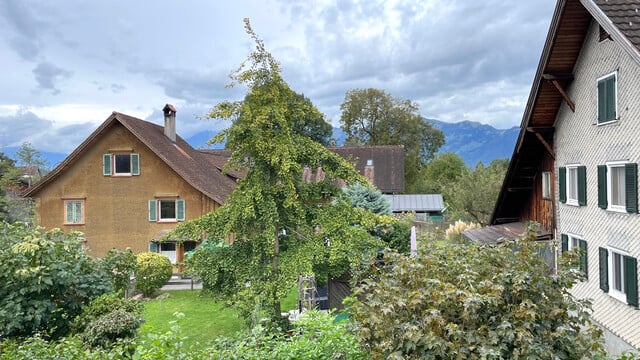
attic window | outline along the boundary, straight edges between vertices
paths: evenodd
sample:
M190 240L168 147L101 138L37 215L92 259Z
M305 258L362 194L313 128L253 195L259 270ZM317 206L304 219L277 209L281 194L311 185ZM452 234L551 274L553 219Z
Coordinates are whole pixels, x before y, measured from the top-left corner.
M611 38L610 34L601 26L599 26L599 42L605 41L606 40L610 40Z
M139 154L133 153L117 153L113 154L103 154L103 176L126 176L139 175L140 171Z

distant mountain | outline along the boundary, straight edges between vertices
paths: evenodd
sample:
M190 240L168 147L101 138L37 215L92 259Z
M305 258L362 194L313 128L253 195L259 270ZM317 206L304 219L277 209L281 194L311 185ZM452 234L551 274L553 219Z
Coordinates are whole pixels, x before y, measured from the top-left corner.
M449 123L431 119L426 119L435 127L444 132L446 141L445 145L441 147L440 152L452 152L457 154L463 158L467 166L474 167L480 161L486 165L495 159L510 158L513 152L516 140L519 133L519 127L514 127L507 129L497 129L489 125L479 123L470 121L464 121L456 123Z
M443 132L446 140L445 145L440 148L439 152L453 152L463 158L468 167L475 167L479 161L486 165L495 159L510 158L512 154L517 137L519 133L519 127L514 127L503 130L494 128L490 125L482 124L478 122L466 121L451 123L430 119L424 119ZM336 141L338 145L342 145L347 135L339 128L333 127L333 137Z
M503 158L510 158L519 132L519 127L501 130L488 125L470 121L464 121L456 123L449 123L431 119L425 119L445 134L446 142L439 152L453 152L462 157L468 166L473 167L480 161L487 166L492 160ZM203 131L195 134L185 140L195 148L210 148L205 143L216 134L212 131ZM50 152L41 152L42 156L49 161L50 168L54 167L63 160L69 154ZM347 135L339 128L333 127L333 137L338 145L343 145ZM0 150L13 159L19 147L5 147ZM216 144L211 148L223 148L223 144Z

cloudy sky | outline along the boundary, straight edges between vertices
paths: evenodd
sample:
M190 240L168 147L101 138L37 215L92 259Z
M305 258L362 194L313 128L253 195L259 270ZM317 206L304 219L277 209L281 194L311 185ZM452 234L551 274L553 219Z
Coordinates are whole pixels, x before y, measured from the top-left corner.
M244 30L242 18L249 17L255 31L264 41L268 49L282 64L284 78L296 92L305 93L336 127L340 116L339 107L348 89L375 87L417 103L423 116L450 122L473 120L504 129L519 124L555 5L555 0L516 1L508 0L400 0L396 1L344 0L247 0L225 1L203 0L116 0L104 1L36 0L1 0L0 8L0 149L30 141L38 150L69 153L115 110L161 124L161 109L165 103L173 103L178 111L177 132L185 138L204 130L225 127L224 123L197 119L219 101L240 99L246 90L242 88L226 88L229 73L240 65L254 46Z

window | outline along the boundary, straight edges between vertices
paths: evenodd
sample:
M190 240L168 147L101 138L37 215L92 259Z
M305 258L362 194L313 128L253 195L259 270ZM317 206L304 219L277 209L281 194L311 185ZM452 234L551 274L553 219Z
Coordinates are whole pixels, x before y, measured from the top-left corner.
M139 154L131 153L118 153L114 154L103 154L103 176L125 176L140 175Z
M579 165L568 165L565 167L559 167L559 192L560 202L565 203L570 205L583 206L587 204L586 195L586 167Z
M542 171L542 176L541 180L542 184L542 198L545 199L551 199L551 173L547 171L543 172Z
M176 256L177 252L176 251L177 246L175 242L157 242L153 241L149 243L149 252L159 253L165 256L170 260L172 264L175 264L177 259Z
M598 165L598 207L612 211L634 213L638 213L637 198L637 164L625 162L610 162L605 165Z
M149 200L148 209L148 215L149 221L156 222L166 222L185 221L185 199L155 199L153 200Z
M588 278L588 257L587 242L579 236L571 234L561 234L562 246L562 252L571 251L575 250L580 251L579 268Z
M599 248L600 284L600 288L611 296L632 306L638 307L637 261L636 258L631 257L624 251L613 248Z
M617 120L617 72L614 72L598 79L597 81L598 103L598 124L608 123Z
M64 224L71 225L84 224L84 200L65 200L64 203L65 212L64 217Z

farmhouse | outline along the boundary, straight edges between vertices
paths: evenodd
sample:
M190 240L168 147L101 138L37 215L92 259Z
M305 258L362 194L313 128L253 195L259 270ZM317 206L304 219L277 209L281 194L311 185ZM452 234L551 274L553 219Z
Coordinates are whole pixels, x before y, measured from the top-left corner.
M615 355L626 350L640 350L640 312L638 308L638 275L637 260L640 256L640 221L637 192L638 175L637 164L640 160L640 105L640 5L637 1L619 0L559 0L557 4L523 117L519 135L491 222L497 227L508 227L531 220L540 223L545 235L558 241L558 252L579 248L583 253L579 270L585 273L588 279L574 286L571 291L576 297L593 300L593 319L604 329L607 350Z

